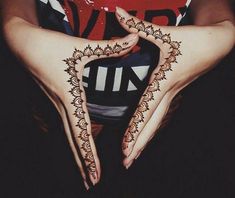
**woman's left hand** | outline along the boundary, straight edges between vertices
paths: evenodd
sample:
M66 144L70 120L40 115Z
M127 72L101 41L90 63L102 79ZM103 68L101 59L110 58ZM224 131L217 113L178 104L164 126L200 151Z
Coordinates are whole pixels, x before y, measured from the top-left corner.
M152 74L149 80L149 84L146 89L141 99L125 133L123 140L123 152L125 156L123 163L126 168L129 168L135 159L139 156L146 145L153 137L160 126L162 121L168 110L170 104L175 95L186 86L206 72L213 68L217 62L227 55L234 45L235 41L235 27L231 22L226 21L209 26L185 26L179 27L159 26L139 19L130 15L121 8L117 8L116 12L116 16L122 27L132 33L136 33L141 37L151 42L160 48L160 59L158 64Z

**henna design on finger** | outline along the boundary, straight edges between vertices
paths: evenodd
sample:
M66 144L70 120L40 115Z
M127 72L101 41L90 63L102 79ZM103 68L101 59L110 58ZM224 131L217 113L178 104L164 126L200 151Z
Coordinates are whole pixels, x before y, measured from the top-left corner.
M69 92L73 96L73 100L71 103L75 108L74 114L73 114L78 120L76 126L78 126L81 131L79 133L76 138L79 138L82 142L80 146L82 150L86 153L84 158L87 169L91 174L95 180L96 167L94 157L91 148L89 140L89 136L87 129L88 124L85 119L85 113L83 105L84 101L81 94L82 94L81 85L80 79L77 78L77 74L78 72L76 69L77 60L81 60L82 54L79 50L75 49L74 53L72 58L67 58L69 59L64 60L68 66L69 67L65 70L70 76L70 77L68 81L71 85L72 87ZM87 53L87 50L89 47L85 49Z
M177 63L177 56L182 55L180 51L180 46L181 42L176 41L172 41L171 36L170 34L163 34L161 30L160 29L156 29L151 25L146 26L144 22L143 21L135 22L134 18L128 19L125 23L130 29L133 28L137 30L138 32L143 31L146 35L146 37L151 36L156 40L160 40L163 44L167 44L170 45L170 50L169 55L165 60L165 61L160 67L158 71L159 72L154 73L154 77L153 79L147 87L131 120L125 135L124 134L124 138L122 146L123 150L127 149L129 143L135 141L135 137L139 135L140 131L139 132L139 127L140 123L144 122L145 116L144 118L144 113L148 111L149 111L149 103L154 100L154 93L160 91L160 81L165 80L166 80L166 74L168 71L172 71L172 65L173 63ZM122 21L124 20L123 18Z
M120 46L117 42L112 48L109 44L102 49L98 44L94 49L89 45L82 50L75 49L73 53L72 57L68 58L64 60L68 67L65 71L69 74L70 77L68 81L71 86L70 93L73 97L71 103L75 108L73 115L78 119L76 126L79 127L80 131L76 138L77 138L82 142L80 146L81 150L83 150L85 154L84 160L87 167L87 169L94 179L96 179L97 173L95 161L92 151L89 139L90 134L88 132L88 123L85 118L84 100L82 98L82 92L83 92L81 83L81 79L78 78L79 71L75 70L79 63L79 61L81 62L83 57L87 57L96 56L98 57L103 56L109 56L112 54L118 54L122 51L126 50L130 48L130 46L128 47L129 42L125 42Z

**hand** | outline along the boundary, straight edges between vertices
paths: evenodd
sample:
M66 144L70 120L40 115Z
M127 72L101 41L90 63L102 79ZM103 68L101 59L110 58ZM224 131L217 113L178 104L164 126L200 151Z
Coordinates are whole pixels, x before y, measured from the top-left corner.
M165 27L156 25L139 19L130 15L121 8L117 8L116 13L117 18L123 28L132 33L137 33L142 38L151 42L160 48L160 59L158 64L152 74L149 80L149 84L146 89L129 124L124 136L122 149L125 156L123 163L126 168L129 168L133 162L141 153L147 144L155 134L168 110L170 104L175 95L187 85L209 70L222 58L231 50L234 45L235 38L234 27L231 23L227 21L209 26L195 26L173 27Z
M18 19L8 23L5 28L6 38L10 47L25 64L26 68L32 75L35 80L51 100L57 109L62 119L68 140L76 161L79 167L86 186L88 189L87 178L87 173L93 185L99 181L101 173L100 164L93 139L91 133L91 125L86 105L86 99L84 90L82 84L82 76L84 67L87 63L96 59L121 56L129 52L133 46L137 43L139 37L135 34L131 34L121 39L106 41L94 41L68 36L64 34L43 29L32 25L22 20Z

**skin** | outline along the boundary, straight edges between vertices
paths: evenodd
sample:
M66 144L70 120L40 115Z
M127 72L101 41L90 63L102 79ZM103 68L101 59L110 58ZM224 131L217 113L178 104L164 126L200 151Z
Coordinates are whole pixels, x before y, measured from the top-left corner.
M36 19L33 13L24 13L18 12L17 5L20 6L20 3L25 4L18 0L13 8L10 3L2 4L4 12L3 15L3 30L5 34L5 38L13 53L23 62L25 67L41 88L54 104L62 119L67 137L72 151L84 181L85 187L88 189L91 184L95 185L100 179L101 171L99 159L97 155L95 144L91 132L91 124L86 105L86 98L82 83L82 77L84 66L91 61L102 58L117 57L127 54L138 41L138 35L132 34L120 39L105 41L95 41L73 37L68 35L40 28ZM33 1L28 1L33 10L34 6Z
M147 144L155 134L167 112L169 106L172 100L177 93L194 80L214 67L216 63L226 55L234 45L235 39L234 37L235 33L233 22L233 17L226 0L207 0L209 1L196 0L192 2L193 9L194 23L198 26L172 27L163 27L143 21L127 14L123 9L117 8L116 16L122 27L132 34L124 38L111 41L93 41L74 37L40 28L36 17L34 0L19 0L9 1L5 0L0 2L2 7L3 27L4 34L9 46L19 59L24 63L25 67L51 100L57 109L61 116L69 143L75 159L83 177L86 188L88 188L89 179L94 185L99 181L101 173L100 164L91 133L91 126L89 117L86 106L86 99L81 82L83 70L84 66L89 62L100 58L117 57L128 53L138 40L138 36L155 44L160 48L160 60L149 81L149 84L144 94L125 134L123 141L123 152L126 157L123 162L124 166L128 168L141 153ZM132 134L130 128L135 126L139 129ZM133 19L135 25L131 26L126 22ZM111 47L113 53L107 53L106 47ZM155 32L159 30L157 39L151 32ZM114 50L116 45L120 46L118 52ZM214 9L214 6L219 6L219 9ZM138 114L142 119L136 119ZM98 47L100 53L95 52ZM208 9L213 10L213 12L208 12ZM217 43L221 43L219 49ZM147 32L146 27L150 27Z
M161 123L167 112L171 102L175 95L186 86L211 69L233 48L235 40L234 26L230 21L226 20L212 25L202 26L197 25L192 26L174 27L169 27L159 26L139 19L130 15L124 10L118 7L116 11L116 16L122 27L131 33L136 33L142 38L151 42L160 48L160 60L150 78L149 83L144 93L124 135L122 148L125 156L123 163L127 170L131 165L139 156L148 143L156 133L161 124ZM218 47L218 42L221 45Z
M70 93L74 99L70 102L74 107L74 112L73 116L78 119L75 127L77 128L72 131L78 131L74 133L75 140L79 146L83 158L87 169L93 181L97 180L98 172L94 156L91 145L92 139L90 139L91 135L91 124L88 115L85 99L85 93L82 84L82 75L83 71L80 69L81 65L82 59L87 58L93 57L98 58L102 57L116 56L130 49L129 42L125 41L120 46L117 42L115 45L111 46L108 44L102 48L99 43L94 49L89 45L82 50L74 49L73 56L64 60L68 67L65 71L69 74L70 77L68 81L71 86ZM94 143L92 147L95 147Z

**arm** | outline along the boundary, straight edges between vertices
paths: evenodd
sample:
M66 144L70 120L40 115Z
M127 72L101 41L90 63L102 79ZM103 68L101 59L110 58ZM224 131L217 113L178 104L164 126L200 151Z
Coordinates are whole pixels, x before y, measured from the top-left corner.
M40 87L44 91L56 108L61 117L67 138L77 164L84 180L84 183L87 188L91 185L95 185L99 181L101 174L100 162L97 154L94 141L91 132L91 124L86 104L86 99L85 92L83 88L82 78L84 66L91 61L101 58L114 57L121 56L129 52L138 40L138 36L132 34L120 39L108 41L93 41L70 36L57 32L45 29L39 27L36 15L34 0L5 0L1 1L3 25L3 32L6 40L13 53L23 62L25 67L29 72Z
M195 25L174 27L172 26L159 26L139 19L130 15L122 9L118 8L116 12L116 16L123 28L132 33L136 33L142 38L151 42L160 48L160 59L158 64L150 77L148 85L130 122L123 139L123 152L125 156L123 163L126 168L129 168L134 161L141 153L147 144L154 136L157 132L161 124L163 119L167 113L171 102L174 97L178 92L205 73L210 70L223 58L229 53L234 46L235 40L235 28L233 22L233 16L227 0L210 0L206 1L200 0L194 0L192 4L193 16Z

